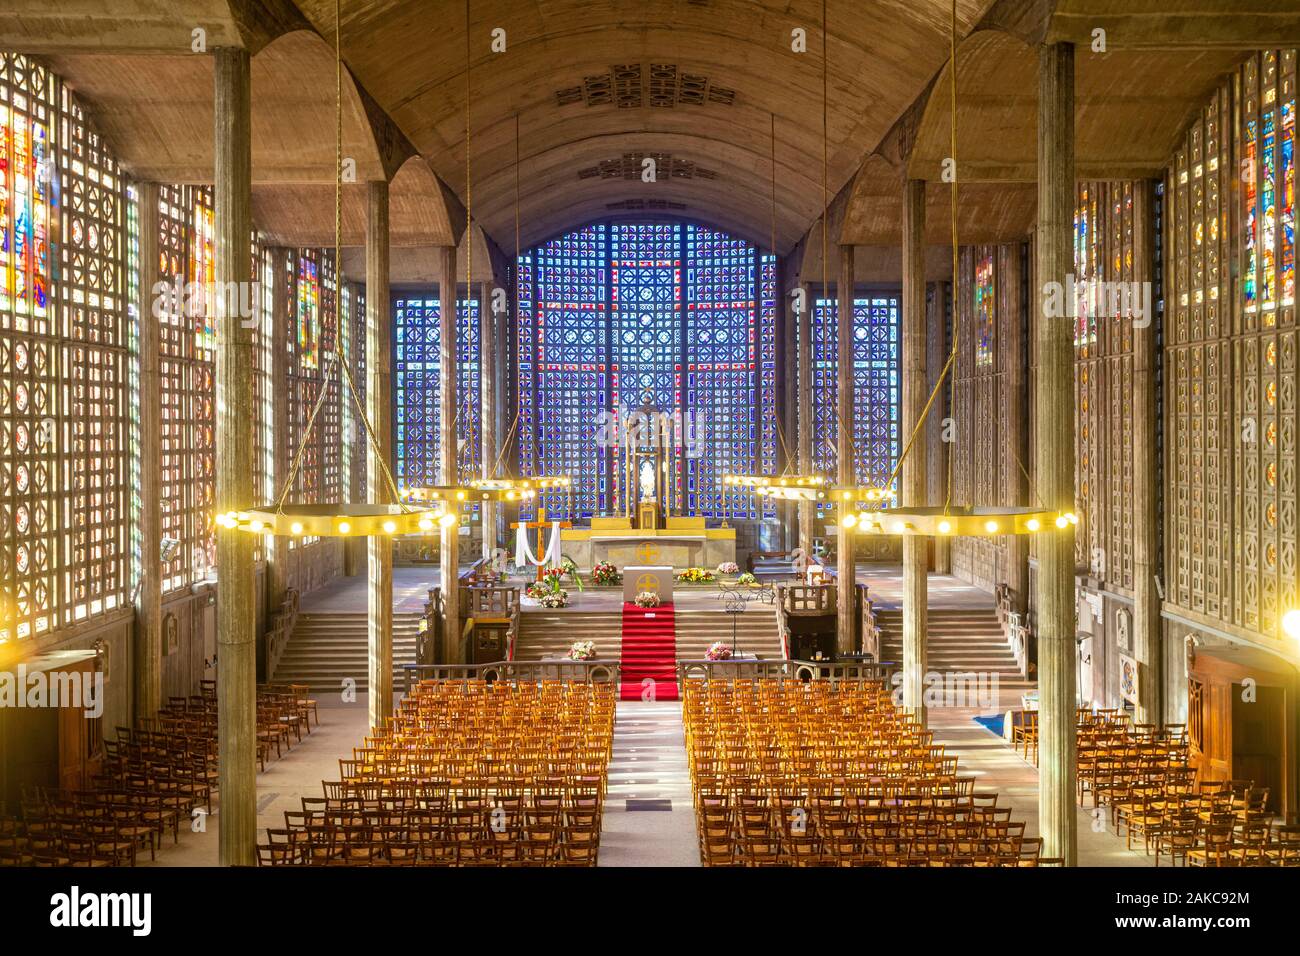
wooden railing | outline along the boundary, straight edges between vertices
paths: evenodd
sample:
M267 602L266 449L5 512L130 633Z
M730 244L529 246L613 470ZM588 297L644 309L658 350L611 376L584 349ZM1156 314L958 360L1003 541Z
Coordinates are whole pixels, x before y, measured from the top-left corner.
M409 693L414 684L421 680L472 680L528 682L538 682L544 680L564 680L588 683L619 682L621 670L620 663L615 660L594 660L584 661L559 660L555 661L502 661L484 664L451 665L447 664L404 664L404 692Z
M777 606L784 615L832 615L836 613L837 585L814 585L779 583L775 587L777 588Z
M265 679L270 680L286 645L294 632L299 609L299 595L295 588L286 588L279 608L272 613L271 619L264 636L264 655Z

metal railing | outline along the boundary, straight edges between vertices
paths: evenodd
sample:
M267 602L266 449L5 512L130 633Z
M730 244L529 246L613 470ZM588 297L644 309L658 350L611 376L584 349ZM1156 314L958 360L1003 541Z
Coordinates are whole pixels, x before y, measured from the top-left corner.
M557 660L553 661L503 661L481 664L450 665L446 664L403 664L404 680L404 693L409 693L414 685L422 680L482 680L490 682L501 680L517 682L538 682L544 680L563 680L590 683L618 683L621 672L620 662L615 660L592 660L586 661Z
M812 680L826 680L833 684L847 680L879 680L889 684L898 668L897 662L868 660L812 661L790 660L741 659L720 661L700 660L678 660L677 665L678 686L684 689L687 680L726 680L750 678L799 680L805 682Z

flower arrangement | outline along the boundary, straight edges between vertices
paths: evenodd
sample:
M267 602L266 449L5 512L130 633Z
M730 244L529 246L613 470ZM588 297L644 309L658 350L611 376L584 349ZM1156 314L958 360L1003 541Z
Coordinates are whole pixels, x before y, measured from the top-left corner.
M753 573L745 572L738 577L737 582L739 585L752 586L757 584L757 578Z
M675 574L675 581L686 583L705 583L715 581L715 573L700 567L691 567Z
M590 641L577 641L572 644L567 655L570 660L581 661L592 660L596 659L597 654L594 642Z
M592 575L593 579L597 585L612 585L620 583L622 576L616 567L612 563L603 561L595 564L592 569Z
M725 561L717 565L716 572L721 575L732 575L739 573L739 567L736 562L729 561Z
M543 582L549 584L554 582L554 587L558 587L560 582L567 572L562 568L549 568L544 570L542 576Z
M712 643L705 653L705 660L716 661L729 660L732 656L732 650L730 646L724 642L720 641Z
M552 593L546 585L536 582L528 584L525 590L525 594L529 599L539 600L547 594Z
M568 604L567 595L567 591L563 589L559 589L545 594L540 597L540 603L542 607L553 609L566 607Z
M659 607L661 600L657 593L650 591L638 592L634 599L635 605L642 608L650 608Z

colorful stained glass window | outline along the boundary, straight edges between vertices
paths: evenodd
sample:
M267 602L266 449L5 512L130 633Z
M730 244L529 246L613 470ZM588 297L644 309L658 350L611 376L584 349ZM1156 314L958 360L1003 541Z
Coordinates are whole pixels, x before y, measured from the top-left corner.
M990 252L976 260L973 293L976 330L976 347L975 358L977 366L985 367L993 365L995 345L995 320L996 316L994 255Z
M1257 271L1259 222L1257 216L1257 191L1256 174L1259 120L1256 111L1258 107L1257 91L1251 88L1253 79L1253 62L1248 69L1245 109L1246 120L1242 143L1242 192L1245 205L1246 221L1244 227L1245 249L1245 264L1243 278L1243 293L1246 311L1255 311L1257 299Z
M597 223L545 243L518 257L519 297L517 364L519 387L520 468L527 473L566 474L574 478L573 495L552 495L543 501L551 515L578 518L611 513L618 505L623 477L615 425L648 398L662 416L674 451L667 509L710 517L754 518L756 506L750 495L727 494L720 477L726 473L776 470L776 275L774 259L735 237L694 224Z
M855 478L860 485L880 487L887 481L899 454L901 383L900 344L900 298L892 294L854 299L853 359ZM834 478L838 473L837 356L838 300L818 298L813 309L811 344L812 349L813 463L815 472Z
M1282 135L1280 148L1282 201L1280 220L1282 232L1281 272L1283 305L1293 305L1295 295L1295 170L1296 100L1293 88L1280 104Z
M1273 54L1266 54L1262 100L1263 111L1260 120L1259 245L1260 265L1258 299L1260 306L1266 310L1276 306L1276 251L1277 247L1276 168L1277 139L1275 126L1276 74L1275 58Z
M37 636L117 608L127 599L128 571L130 397L127 377L131 330L126 305L124 189L117 166L69 90L43 66L20 54L0 54L0 583L0 642Z
M440 374L440 299L431 296L423 298L398 298L394 300L395 333L394 352L396 482L402 487L443 484L439 479L440 420L439 388ZM479 477L481 452L479 410L480 405L478 328L479 302L460 299L457 305L457 339L456 354L458 407L455 418L459 469L455 480L463 482Z

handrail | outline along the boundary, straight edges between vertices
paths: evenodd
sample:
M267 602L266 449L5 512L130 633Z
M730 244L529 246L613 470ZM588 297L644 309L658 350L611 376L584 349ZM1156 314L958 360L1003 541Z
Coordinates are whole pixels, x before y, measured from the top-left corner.
M427 680L494 681L498 680L532 682L547 680L577 680L587 683L619 683L621 671L621 662L613 660L599 660L577 661L567 659L551 661L503 661L481 664L450 665L446 664L403 664L405 694L410 694L414 681Z
M677 665L678 685L684 691L686 681L697 679L707 680L745 678L811 680L827 680L833 685L841 681L854 680L877 680L890 684L899 665L891 661L827 661L769 660L756 658L718 661L704 660L678 660Z

